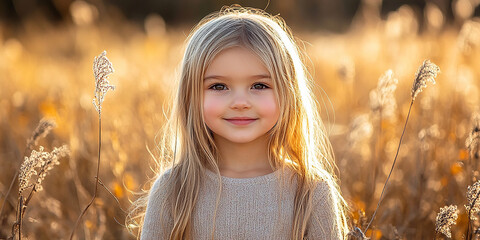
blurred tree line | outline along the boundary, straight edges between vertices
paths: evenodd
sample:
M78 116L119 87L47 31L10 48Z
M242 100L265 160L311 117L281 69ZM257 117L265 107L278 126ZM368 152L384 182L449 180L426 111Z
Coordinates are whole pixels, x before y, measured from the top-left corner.
M423 11L427 3L435 4L443 13L446 23L452 23L454 19L454 5L462 0L335 0L239 0L235 1L227 0L143 0L139 1L131 0L7 0L0 0L0 20L3 24L14 26L29 18L41 16L51 22L58 23L71 21L70 7L75 2L85 2L97 7L101 18L121 17L130 21L142 23L148 15L154 13L160 15L169 26L184 23L193 24L209 13L218 10L223 6L237 3L241 5L265 9L268 13L279 14L291 25L295 25L310 29L320 29L338 32L346 31L359 11L364 14L377 15L372 17L385 18L389 12L394 11L404 5L411 6L420 23L424 22ZM472 3L472 16L480 16L479 0L463 0Z

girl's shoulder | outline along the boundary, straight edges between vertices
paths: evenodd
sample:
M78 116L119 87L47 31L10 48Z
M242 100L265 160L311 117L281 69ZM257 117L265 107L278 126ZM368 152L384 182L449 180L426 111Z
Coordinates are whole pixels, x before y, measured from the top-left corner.
M313 197L314 202L327 202L331 200L332 200L333 195L334 187L329 184L326 180L322 179L320 179L315 183L315 187Z
M323 236L322 239L340 239L340 233L338 227L338 209L337 205L338 199L336 198L334 193L335 189L331 186L324 180L319 180L316 184L313 194L313 199L312 204L313 208L312 212L312 216L308 223L308 239L316 239L320 236Z
M168 181L172 171L172 168L167 168L163 173L159 174L155 180L151 189L151 193L155 193L164 188Z

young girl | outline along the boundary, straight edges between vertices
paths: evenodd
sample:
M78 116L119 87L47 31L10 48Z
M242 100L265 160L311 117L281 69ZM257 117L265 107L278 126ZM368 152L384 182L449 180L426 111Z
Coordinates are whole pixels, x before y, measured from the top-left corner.
M335 165L332 150L309 86L310 82L298 48L289 29L280 17L267 14L261 10L231 6L204 18L189 36L182 64L181 75L170 119L165 128L163 140L161 144L160 171L148 195L136 202L137 209L146 209L145 215L140 214L142 230L140 238L145 240L156 239L344 239L348 230L346 216L347 205L341 195L334 172Z

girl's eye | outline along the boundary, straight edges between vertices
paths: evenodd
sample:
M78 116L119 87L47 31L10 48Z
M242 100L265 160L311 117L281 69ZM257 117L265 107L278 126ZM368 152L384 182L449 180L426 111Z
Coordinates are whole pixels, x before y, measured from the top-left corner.
M217 83L210 86L209 89L211 89L217 91L227 90L227 89L226 85ZM268 86L262 83L255 83L252 87L252 89L259 90L270 88Z
M257 83L253 85L253 89L259 90L261 89L265 89L270 88L266 85L261 83Z
M209 87L211 88L208 89L217 90L225 90L226 88L226 86L222 84L215 84Z

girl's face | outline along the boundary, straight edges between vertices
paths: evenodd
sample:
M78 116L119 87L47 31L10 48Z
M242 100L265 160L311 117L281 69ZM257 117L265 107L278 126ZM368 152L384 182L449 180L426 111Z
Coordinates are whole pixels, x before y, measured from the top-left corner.
M246 143L251 142L265 135L275 124L279 117L279 109L278 104L273 87L273 82L268 70L258 56L248 49L241 47L234 47L222 51L216 56L206 70L203 85L204 100L203 111L206 125L213 131L214 139L218 140L218 138L235 143Z

